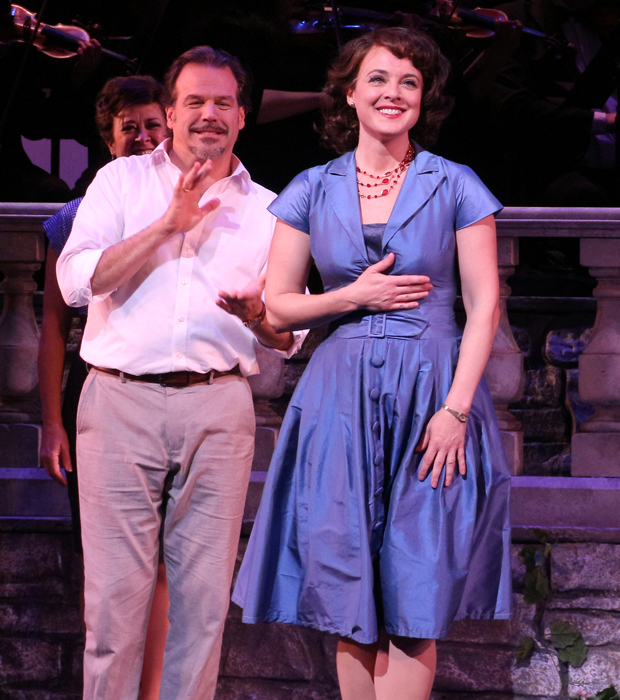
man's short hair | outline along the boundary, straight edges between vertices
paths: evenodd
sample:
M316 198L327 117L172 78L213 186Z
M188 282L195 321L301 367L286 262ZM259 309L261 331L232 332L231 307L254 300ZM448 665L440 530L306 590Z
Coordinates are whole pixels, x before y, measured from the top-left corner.
M169 106L173 106L176 102L178 95L176 85L179 76L183 68L189 64L193 64L223 68L228 67L235 77L237 84L237 101L247 114L251 111L252 105L251 99L252 85L250 77L239 59L223 50L216 50L209 46L197 46L185 52L174 61L167 72L165 78L165 83L168 90L169 100Z

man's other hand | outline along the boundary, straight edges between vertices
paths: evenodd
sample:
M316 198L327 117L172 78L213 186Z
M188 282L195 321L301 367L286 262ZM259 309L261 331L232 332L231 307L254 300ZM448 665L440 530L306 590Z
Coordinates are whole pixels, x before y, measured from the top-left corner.
M217 306L221 308L228 313L236 316L243 321L258 318L262 312L263 308L262 294L265 286L265 273L258 278L252 281L244 288L240 291L230 291L232 292L218 291L219 297L216 301Z

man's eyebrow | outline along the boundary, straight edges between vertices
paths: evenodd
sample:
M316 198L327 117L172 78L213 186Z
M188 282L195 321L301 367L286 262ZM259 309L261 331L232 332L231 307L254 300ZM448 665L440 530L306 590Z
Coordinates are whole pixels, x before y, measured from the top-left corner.
M189 94L184 98L184 102L195 100L202 101L205 99L203 95L197 94ZM217 95L215 99L219 100L223 99L230 100L234 100L236 96L232 95L228 95L224 94L225 95Z

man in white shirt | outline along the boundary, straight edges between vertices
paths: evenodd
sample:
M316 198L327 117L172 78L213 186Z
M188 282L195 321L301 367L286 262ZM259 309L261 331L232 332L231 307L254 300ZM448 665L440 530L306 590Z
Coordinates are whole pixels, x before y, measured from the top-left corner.
M207 47L196 47L175 61L166 77L171 96L166 118L174 136L147 155L119 159L100 170L79 208L72 233L58 263L58 280L65 300L72 306L90 305L81 354L92 367L82 393L78 417L78 454L85 568L85 617L87 632L84 665L84 700L134 700L138 695L147 620L157 568L162 501L168 500L162 539L170 592L170 622L160 695L167 700L211 699L215 691L222 634L253 452L255 415L246 376L257 373L256 341L289 355L299 346L302 336L275 332L266 320L260 283L275 222L266 209L275 195L254 183L232 150L250 104L248 79L237 59Z

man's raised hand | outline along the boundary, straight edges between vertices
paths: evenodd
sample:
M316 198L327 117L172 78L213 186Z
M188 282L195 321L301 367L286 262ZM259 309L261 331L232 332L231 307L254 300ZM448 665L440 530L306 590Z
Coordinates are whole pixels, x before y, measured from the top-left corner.
M209 213L219 206L220 200L216 198L207 201L204 205L200 206L199 202L206 189L201 186L212 169L212 161L208 160L202 164L197 160L186 174L180 176L174 189L172 201L163 217L163 221L166 232L171 236L191 230Z

